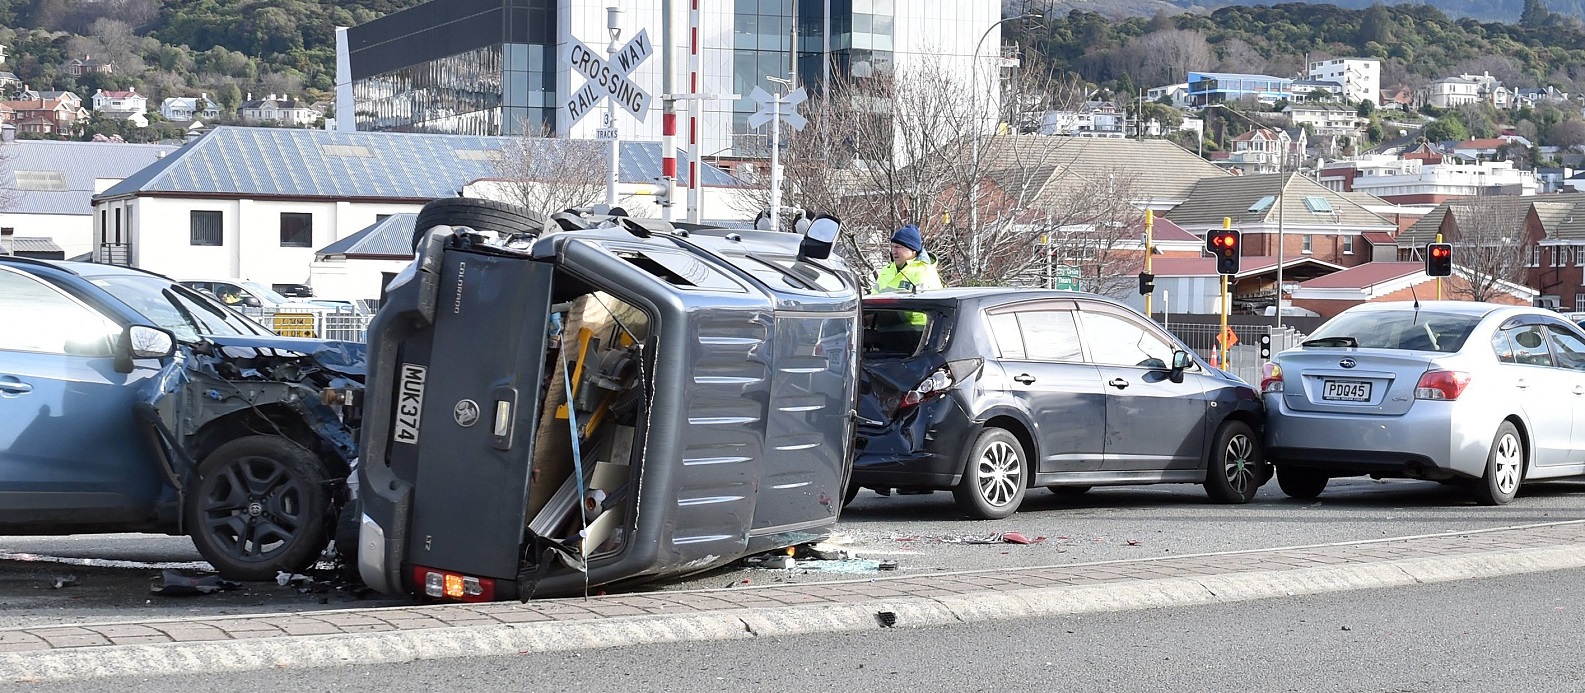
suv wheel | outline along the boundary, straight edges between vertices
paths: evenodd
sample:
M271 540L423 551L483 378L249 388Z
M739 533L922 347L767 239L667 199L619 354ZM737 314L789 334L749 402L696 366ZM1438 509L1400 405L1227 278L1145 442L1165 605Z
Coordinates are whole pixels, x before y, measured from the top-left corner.
M1008 431L997 428L988 428L981 431L970 451L961 481L953 491L958 507L969 517L977 519L999 519L1012 515L1022 502L1027 486L1027 464L1021 443Z
M548 224L545 217L522 206L490 200L471 198L440 198L427 203L420 211L415 222L413 241L413 248L416 252L421 241L432 227L439 225L462 226L505 234L519 234L538 233Z
M1217 432L1211 451L1204 488L1213 500L1220 503L1246 503L1254 498L1259 489L1268 478L1260 442L1249 425L1241 421L1231 420L1223 423Z
M199 467L198 480L187 489L185 513L186 526L199 552L224 578L257 582L275 578L277 572L298 572L312 565L328 542L327 511L330 501L323 464L313 453L283 437L259 435L232 440L212 452Z

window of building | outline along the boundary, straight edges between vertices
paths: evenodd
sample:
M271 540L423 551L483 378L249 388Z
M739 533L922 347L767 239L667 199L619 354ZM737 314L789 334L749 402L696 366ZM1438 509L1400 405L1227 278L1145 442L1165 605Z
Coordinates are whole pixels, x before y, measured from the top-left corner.
M1349 255L1354 253L1354 238L1351 236L1342 236L1342 254Z
M1259 212L1267 210L1275 202L1276 196L1268 195L1259 199L1246 210L1249 212Z
M221 211L193 210L190 214L190 244L194 246L223 246L223 231L222 227L223 215Z
M305 248L312 247L312 213L302 213L282 212L280 216L280 247L292 247Z
M1302 237L1302 253L1309 254L1313 252L1313 236L1309 234L1304 234Z
M1305 206L1313 213L1331 213L1333 210L1329 202L1325 197L1319 196L1305 196Z

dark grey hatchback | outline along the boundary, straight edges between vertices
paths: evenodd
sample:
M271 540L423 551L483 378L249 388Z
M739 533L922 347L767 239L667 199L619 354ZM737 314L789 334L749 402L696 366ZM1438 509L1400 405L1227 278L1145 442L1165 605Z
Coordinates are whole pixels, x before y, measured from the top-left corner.
M1059 291L994 288L945 290L911 295L876 295L865 298L856 456L847 495L850 501L860 488L906 492L951 489L961 510L971 518L994 519L1014 514L1029 487L1047 487L1057 493L1077 494L1099 485L1200 483L1218 503L1247 503L1270 476L1258 435L1265 411L1256 390L1237 378L1202 362L1169 333L1131 308L1097 295Z

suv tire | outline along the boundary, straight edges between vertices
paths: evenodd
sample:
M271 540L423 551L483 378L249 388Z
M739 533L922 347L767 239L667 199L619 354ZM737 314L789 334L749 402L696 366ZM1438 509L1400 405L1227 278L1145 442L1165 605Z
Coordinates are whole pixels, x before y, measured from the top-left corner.
M1219 428L1210 451L1204 488L1209 496L1218 503L1242 504L1251 501L1269 476L1264 460L1261 442L1247 423L1235 420L1227 420Z
M1028 467L1024 450L1019 440L1008 431L998 428L986 428L980 432L965 462L962 479L953 491L959 509L972 519L1002 519L1016 512L1024 497L1028 483Z
M490 200L471 198L440 198L425 204L419 213L415 222L412 248L417 251L420 243L430 229L437 225L462 226L505 234L528 234L541 232L547 223L546 217L522 206Z
M185 525L201 555L226 579L249 581L273 580L278 572L298 572L314 564L328 543L330 494L324 465L314 454L284 436L256 435L229 441L207 456L199 467L197 480L187 489L184 511Z

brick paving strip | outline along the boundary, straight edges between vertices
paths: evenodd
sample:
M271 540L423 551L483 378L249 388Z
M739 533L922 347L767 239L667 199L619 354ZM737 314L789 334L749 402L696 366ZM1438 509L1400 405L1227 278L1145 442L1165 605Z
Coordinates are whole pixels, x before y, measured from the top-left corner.
M1585 567L1585 520L1379 540L1058 566L915 574L869 579L543 600L526 603L457 604L0 629L0 681L44 681L106 676L155 675L284 667L385 663L452 657L514 654L666 642L716 640L879 629L1159 607L1187 606Z

